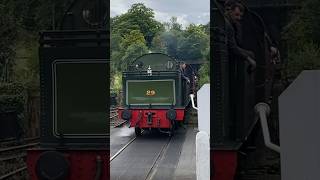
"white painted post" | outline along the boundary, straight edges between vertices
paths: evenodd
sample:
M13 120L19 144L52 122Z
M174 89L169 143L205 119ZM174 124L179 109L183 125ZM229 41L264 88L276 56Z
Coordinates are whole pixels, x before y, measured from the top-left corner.
M199 131L196 136L196 170L197 180L209 180L210 178L210 84L204 84L197 93L198 111L198 127Z
M210 178L210 150L209 137L207 133L203 131L201 131L197 133L196 138L196 170L197 180L209 180Z
M210 135L210 84L205 84L198 90L197 94L197 98L198 114L198 125L199 131L203 131Z

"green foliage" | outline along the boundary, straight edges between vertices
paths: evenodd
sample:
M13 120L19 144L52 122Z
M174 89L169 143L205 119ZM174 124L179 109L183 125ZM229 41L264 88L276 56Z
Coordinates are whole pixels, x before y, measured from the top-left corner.
M111 33L110 44L110 48L111 52L118 51L120 50L120 44L123 38L122 38L120 34L115 33Z
M165 21L164 26L167 31L182 31L182 25L177 22L177 17L171 17L170 22L166 22Z
M320 49L319 44L311 43L305 43L301 48L299 51L291 52L289 55L290 62L289 60L286 70L285 68L285 72L289 78L293 78L299 75L303 70L307 70L320 69Z
M114 42L113 49L114 49L111 54L111 63L112 61L111 67L117 69L115 70L122 71L124 70L128 67L126 65L134 59L148 52L148 49L143 35L140 31L136 30L134 30L129 33L121 37L118 35L113 35L111 41Z
M128 48L128 47L134 44L144 44L146 43L143 35L139 30L132 30L131 32L125 35L120 44L120 48L123 50L129 49Z
M162 43L165 47L165 52L170 55L178 59L185 60L193 60L204 59L205 54L205 50L209 47L209 35L206 31L205 26L201 25L197 25L191 24L185 29L187 30L182 30L180 25L176 22L176 18L171 18L171 22L165 23L166 31L162 33L159 37L160 41L158 44Z
M319 57L320 51L319 47L320 41L320 18L319 14L320 10L320 1L316 0L307 0L300 2L301 8L300 8L294 12L291 20L285 29L283 34L288 46L288 52L287 67L284 68L284 72L289 78L294 79L301 71L309 69L320 69Z
M131 44L127 49L125 52L124 56L122 58L122 70L126 70L128 67L128 66L133 60L142 55L148 53L148 49L146 45L142 43L137 43L135 44Z
M27 1L19 0L4 0L0 2L0 73L1 81L18 81L29 86L37 86L38 82L38 78L37 75L39 71L38 66L38 56L37 52L38 46L38 32L41 30L53 28L53 23L61 20L67 6L69 6L72 0L31 0Z
M0 85L0 113L8 112L12 112L23 113L24 109L25 99L26 96L25 95L23 86L19 84L13 83L3 83L1 84Z
M121 60L124 53L122 51L120 46L121 42L123 39L120 35L120 34L115 33L111 33L111 37L110 41L111 47L110 46L111 56L111 74L115 74L116 72L121 70Z
M192 24L190 24L184 32L183 35L184 38L180 41L178 49L178 55L181 59L186 60L191 59L193 60L202 59L205 54L205 50L209 47L209 37L205 32L203 27Z
M153 39L151 49L151 51L155 53L155 52L160 53L164 53L166 52L166 48L165 44L162 40L160 35L156 35Z
M154 13L152 9L151 8L147 8L144 4L140 3L137 3L132 5L128 12L119 16L115 17L111 20L112 33L116 33L121 35L122 37L134 30L139 30L143 35L146 41L148 47L151 47L151 43L154 36L163 29L163 25L159 22L154 19Z
M15 54L15 50L14 47L17 40L17 35L18 31L16 22L12 11L6 7L6 4L2 4L5 2L1 2L0 5L0 77L0 81L9 81L13 64L13 58Z
M302 5L301 9L297 11L295 20L294 21L290 30L292 37L291 35L292 40L298 40L302 38L301 40L313 41L317 43L320 43L320 23L319 25L320 18L319 14L320 8L320 1L316 0L306 0L308 1L304 1L300 4Z
M110 86L113 91L115 92L119 92L121 90L122 84L122 74L119 72L115 73L117 74L113 74L113 78L112 76L110 83L111 81L110 85L111 84Z
M182 33L178 31L173 30L169 30L171 31L163 32L160 36L163 43L164 41L164 43L166 47L165 49L167 54L173 57L178 58L178 44L180 40L182 37Z
M205 84L208 83L210 83L210 65L208 61L207 63L203 64L200 69L199 72L199 87L200 87Z
M37 91L39 90L39 66L38 49L38 45L37 38L29 35L29 37L26 33L24 37L25 40L18 43L16 52L15 63L13 69L13 73L14 79L15 81L20 83L25 87L30 90Z
M200 67L199 74L199 86L200 88L203 84L210 83L210 47L207 47L205 51L204 52L204 57L206 61L205 64L204 64Z
M178 47L178 42L182 35L182 25L177 22L177 18L176 17L172 17L169 22L164 22L163 24L164 30L155 36L152 42L152 44L151 48L152 52L158 52L165 53L173 57L179 58L178 57L177 51Z
M23 120L25 119L24 112L25 112L25 108L27 96L24 88L21 84L13 83L0 83L0 113L3 114L10 113L14 113L17 117L16 121L17 121L20 127L22 127Z

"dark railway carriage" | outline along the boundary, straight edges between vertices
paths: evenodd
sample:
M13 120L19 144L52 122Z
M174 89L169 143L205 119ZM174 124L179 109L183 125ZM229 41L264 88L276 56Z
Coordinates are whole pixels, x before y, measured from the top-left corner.
M138 58L130 64L127 71L123 72L123 106L119 110L119 117L130 121L130 127L134 127L137 136L141 135L141 129L159 129L160 131L172 134L177 123L183 121L185 116L185 111L190 101L189 95L190 91L190 86L182 76L179 70L179 63L173 58L161 53L149 53Z
M109 175L109 147L108 140L109 136L108 119L108 98L109 88L106 79L110 79L108 71L109 65L108 61L109 33L106 27L108 23L102 20L108 13L106 2L101 0L94 1L78 0L74 0L65 14L60 30L41 32L39 54L40 65L41 109L40 132L40 146L36 148L28 150L27 159L28 172L31 180L49 179L56 180L60 179L67 180L97 180L108 179Z
M220 180L232 180L237 179L241 180L246 178L241 176L239 172L246 170L245 162L251 163L256 167L262 163L265 158L266 147L261 146L263 139L258 119L255 113L255 105L260 102L269 103L274 110L277 105L277 97L280 90L275 88L281 86L280 77L280 72L281 62L275 62L271 61L270 48L270 44L279 48L281 52L285 52L285 45L281 43L281 28L285 25L288 14L288 10L293 6L286 1L274 1L260 0L240 1L245 7L244 13L241 23L241 30L242 42L237 42L241 47L254 52L257 65L256 70L252 73L246 72L249 64L239 57L232 55L228 48L227 42L226 21L224 7L225 0L214 0L212 4L211 15L211 19L215 19L211 23L211 27L213 31L211 38L211 48L212 60L210 65L213 76L211 80L213 87L211 90L211 106L212 110L210 126L212 131L210 144L212 163L211 179ZM278 124L277 112L273 112L272 124ZM275 41L271 43L266 33ZM270 133L277 134L277 127ZM254 179L265 179L262 177L254 177ZM252 147L256 148L252 153ZM246 153L245 157L241 155Z

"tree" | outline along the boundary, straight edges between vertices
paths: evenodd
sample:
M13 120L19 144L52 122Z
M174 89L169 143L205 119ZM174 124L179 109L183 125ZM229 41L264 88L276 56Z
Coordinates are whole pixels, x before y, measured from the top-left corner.
M0 3L0 77L1 77L0 81L9 81L12 70L13 65L14 63L13 59L15 54L15 46L17 38L17 32L18 34L17 28L18 24L17 24L13 15L12 11L5 6L5 4Z
M19 0L4 0L0 2L0 70L0 75L7 80L23 80L27 81L33 78L36 82L34 75L39 73L38 66L37 52L38 36L39 31L44 30L52 29L52 20L55 19L57 23L62 17L66 8L70 3L71 0L31 0L27 1ZM19 57L26 57L23 61Z
M156 35L153 39L152 41L152 45L151 48L152 52L154 52L165 53L166 51L165 42L162 41L164 40L162 40L160 35Z
M319 14L320 10L320 1L316 0L307 0L300 2L301 7L295 13L291 20L288 24L284 31L284 40L286 40L288 48L288 52L287 67L285 67L283 72L288 76L284 78L294 79L302 70L313 69L320 69L320 63L319 59L320 51L319 47L320 43L320 23L319 25L320 18Z
M110 66L111 74L115 74L116 72L120 70L120 64L122 57L124 53L124 52L121 51L121 45L120 47L121 41L124 39L118 34L113 34L115 33L111 34L110 42L111 60Z
M121 37L117 34L111 35L112 39L111 39L114 44L111 48L112 48L111 57L111 62L112 71L116 70L121 71L125 70L127 68L123 65L126 65L132 61L132 59L134 59L139 56L148 52L148 50L143 34L138 30L134 30L129 33Z
M163 24L165 31L164 31L159 34L159 38L158 43L161 43L165 47L161 48L161 50L169 55L173 57L178 58L178 52L177 52L179 41L181 41L183 29L182 31L182 25L177 22L177 18L172 16L169 22L164 22Z
M146 42L142 33L138 30L134 30L132 31L128 34L124 35L124 37L121 42L120 44L120 48L124 50L126 50L130 45L135 44L146 44Z
M148 53L148 49L146 45L142 43L134 43L136 44L131 44L127 49L124 56L122 58L122 65L121 67L122 71L127 69L129 64L138 57L144 54Z
M204 64L202 64L199 70L199 86L200 88L203 84L208 83L210 83L210 47L206 47L208 48L206 49L204 54L206 55L204 57L206 61Z
M112 19L111 24L112 29L113 33L119 33L123 37L126 33L127 34L133 30L139 30L143 35L148 47L151 47L152 40L156 34L162 31L163 31L163 25L159 22L154 19L154 13L152 9L151 8L147 8L143 3L136 3L131 6L127 13L123 14Z
M171 56L177 58L178 58L177 50L178 46L179 39L182 37L181 33L176 31L169 31L161 34L161 36L160 36L165 45L166 53Z
M205 55L205 51L209 46L209 37L205 32L203 27L192 24L190 24L186 29L183 34L183 37L179 43L177 55L182 59L185 60L191 59L193 60L202 59Z
M293 79L300 74L303 70L307 70L320 69L320 48L319 44L311 43L313 42L308 42L303 45L299 50L299 51L294 52L288 51L290 52L288 56L289 60L287 66L284 70L285 73L289 79Z
M177 22L177 17L174 17L174 16L170 18L170 22L166 22L165 21L164 26L166 30L167 31L182 31L182 25Z

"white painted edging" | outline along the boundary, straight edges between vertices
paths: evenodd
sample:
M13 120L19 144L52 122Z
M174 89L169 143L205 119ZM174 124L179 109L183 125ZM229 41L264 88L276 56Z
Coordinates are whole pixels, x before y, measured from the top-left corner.
M198 90L197 95L198 106L197 109L194 105L193 99L194 95L189 95L192 100L194 110L195 108L198 112L198 128L200 132L197 133L196 138L196 172L197 180L209 180L210 178L210 97L210 84L205 84Z
M202 131L200 132L198 132L196 136L196 170L197 180L209 180L210 178L210 151L209 140L209 136L206 132Z

